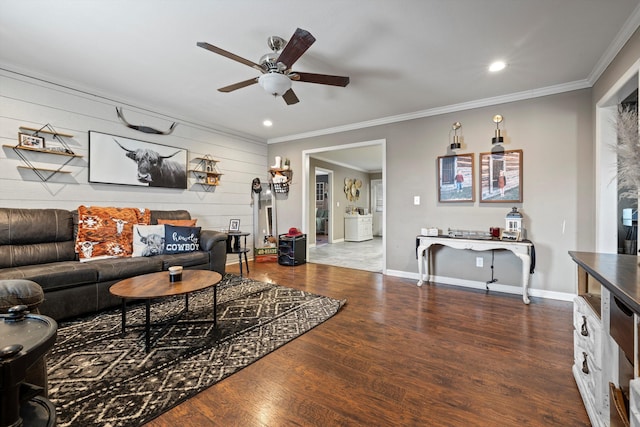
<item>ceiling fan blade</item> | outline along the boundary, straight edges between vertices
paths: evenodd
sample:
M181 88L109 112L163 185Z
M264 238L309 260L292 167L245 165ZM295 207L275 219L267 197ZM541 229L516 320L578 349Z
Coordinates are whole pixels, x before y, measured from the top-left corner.
M290 89L282 95L282 97L285 101L287 105L290 105L295 104L299 102L299 100L296 95L293 91L294 90Z
M245 81L240 82L224 87L218 89L218 91L222 92L226 92L226 93L249 86L258 82L258 78L253 78Z
M308 31L298 28L293 35L280 54L277 60L285 65L288 70L316 40Z
M243 64L251 67L265 74L266 70L258 64L234 54L223 49L217 47L206 42L197 42L197 46L208 50Z
M304 82L320 84L337 86L346 87L350 81L349 77L320 74L300 72L291 72L299 77L292 77L293 80Z

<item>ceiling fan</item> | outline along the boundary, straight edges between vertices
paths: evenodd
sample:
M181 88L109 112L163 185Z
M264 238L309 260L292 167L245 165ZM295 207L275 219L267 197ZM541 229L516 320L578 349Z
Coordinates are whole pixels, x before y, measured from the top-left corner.
M349 84L349 77L291 71L292 66L316 40L308 31L298 28L294 33L289 42L277 36L268 37L267 43L272 52L263 55L258 64L205 42L196 42L198 46L233 60L249 66L261 72L260 76L217 89L222 92L229 92L258 83L268 92L275 96L282 96L288 105L298 103L299 99L291 88L292 80L296 81L344 87Z

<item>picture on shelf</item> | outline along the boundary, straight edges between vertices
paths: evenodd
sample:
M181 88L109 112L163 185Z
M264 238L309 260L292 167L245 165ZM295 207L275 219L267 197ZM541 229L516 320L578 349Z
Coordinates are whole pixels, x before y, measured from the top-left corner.
M19 146L41 149L45 149L45 138L33 135L22 133L18 133Z
M474 163L474 153L469 154L453 155L438 157L438 202L475 202Z
M238 219L231 219L229 225L229 232L240 232L240 220Z
M218 178L215 176L207 176L206 181L207 184L212 185L218 185Z

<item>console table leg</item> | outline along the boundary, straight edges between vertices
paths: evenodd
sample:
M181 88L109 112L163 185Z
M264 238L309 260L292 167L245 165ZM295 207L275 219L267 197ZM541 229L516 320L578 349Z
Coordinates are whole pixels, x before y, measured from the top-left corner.
M523 297L523 301L525 304L529 304L530 300L528 296L529 279L530 273L531 259L528 254L521 254L513 252L517 257L521 259L522 263L522 275Z
M426 271L427 277L427 282L429 278L428 265L428 246L420 245L417 250L418 260L418 265L419 279L416 286L421 286L424 284L423 267Z

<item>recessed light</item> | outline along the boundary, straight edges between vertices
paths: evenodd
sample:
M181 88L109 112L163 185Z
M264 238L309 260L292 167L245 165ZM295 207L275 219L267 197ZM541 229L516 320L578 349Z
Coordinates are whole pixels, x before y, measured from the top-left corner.
M491 64L490 63L489 70L491 72L495 72L503 70L506 66L506 63L502 61L496 61Z
M270 127L274 124L273 123L271 120L264 120L263 123L264 126L266 127Z

